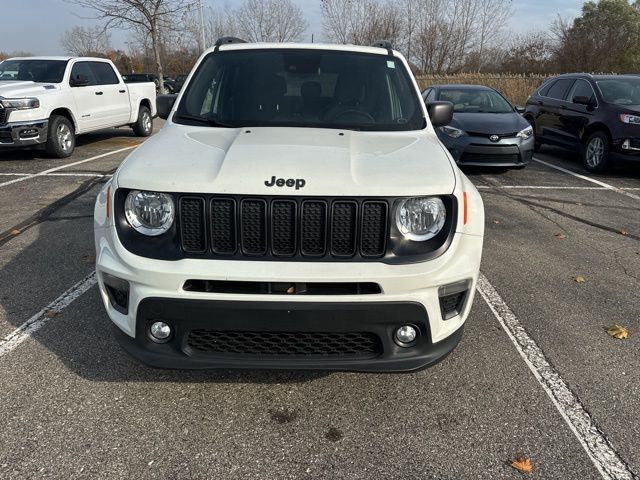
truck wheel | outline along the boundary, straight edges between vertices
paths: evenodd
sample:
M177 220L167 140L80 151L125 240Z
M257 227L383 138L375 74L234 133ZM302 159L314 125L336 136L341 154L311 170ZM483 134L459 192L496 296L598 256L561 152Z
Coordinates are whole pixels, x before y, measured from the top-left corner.
M606 134L602 131L598 131L589 136L583 147L583 160L584 166L589 172L596 173L603 173L610 167L610 149L609 140Z
M49 120L48 131L48 135L46 145L46 150L49 155L58 158L66 158L72 155L75 148L76 139L75 138L75 129L72 123L66 117L58 115L52 115Z
M140 106L138 118L136 123L131 126L136 136L141 137L147 137L151 135L153 128L153 120L149 108L145 106Z

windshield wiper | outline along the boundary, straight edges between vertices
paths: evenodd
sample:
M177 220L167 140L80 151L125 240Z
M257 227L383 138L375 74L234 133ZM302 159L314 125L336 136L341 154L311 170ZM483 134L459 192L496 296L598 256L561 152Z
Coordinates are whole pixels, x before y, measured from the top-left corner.
M179 114L174 118L181 119L198 122L205 125L213 127L228 128L238 128L236 126L209 118L200 116L185 114Z

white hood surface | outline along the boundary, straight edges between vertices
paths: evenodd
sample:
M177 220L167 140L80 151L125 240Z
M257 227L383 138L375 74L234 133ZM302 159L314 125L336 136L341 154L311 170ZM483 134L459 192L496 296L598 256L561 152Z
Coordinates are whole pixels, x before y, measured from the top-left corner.
M48 92L59 90L57 85L49 83L38 83L30 81L25 81L0 81L0 97L9 98L39 97Z
M451 162L434 134L426 131L412 132L362 132L332 129L265 127L230 129L195 127L168 124L159 135L154 136L132 153L119 169L116 179L118 187L167 192L299 196L402 196L448 194L454 192L455 176ZM264 182L271 182L272 177L304 181L304 188L268 186Z

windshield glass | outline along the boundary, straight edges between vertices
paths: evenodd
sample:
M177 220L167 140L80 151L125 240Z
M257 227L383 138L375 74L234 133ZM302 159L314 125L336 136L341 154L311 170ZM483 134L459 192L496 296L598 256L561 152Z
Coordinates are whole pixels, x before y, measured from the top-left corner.
M618 79L600 80L596 82L599 87L605 102L620 105L640 105L640 78L627 78L625 79Z
M513 113L513 108L500 94L493 90L464 88L449 88L440 90L439 97L439 101L448 101L454 104L454 112L465 113Z
M418 95L402 62L389 56L338 51L290 49L262 49L212 53L200 64L181 101L174 119L177 123L196 125L204 124L229 127L264 126L285 126L331 128L377 131L417 130L425 127L422 109Z
M61 60L11 60L0 63L0 81L30 81L44 83L61 83L66 69L67 61Z

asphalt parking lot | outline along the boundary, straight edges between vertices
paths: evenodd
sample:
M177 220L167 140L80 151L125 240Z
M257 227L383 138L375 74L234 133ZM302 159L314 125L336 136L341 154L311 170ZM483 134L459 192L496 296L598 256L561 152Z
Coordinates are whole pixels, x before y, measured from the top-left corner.
M82 137L74 156L64 160L49 159L36 152L1 152L0 167L0 478L321 478L388 479L533 478L558 479L636 478L640 471L640 301L640 166L629 165L597 178L585 173L575 154L545 148L525 170L467 172L485 198L486 234L480 289L461 344L445 361L423 372L403 375L221 371L195 372L150 370L131 359L115 343L93 279L93 203L100 186L139 141L127 128ZM521 475L509 465L516 457L531 458L533 473ZM608 337L605 327L620 323L630 331L627 341Z

